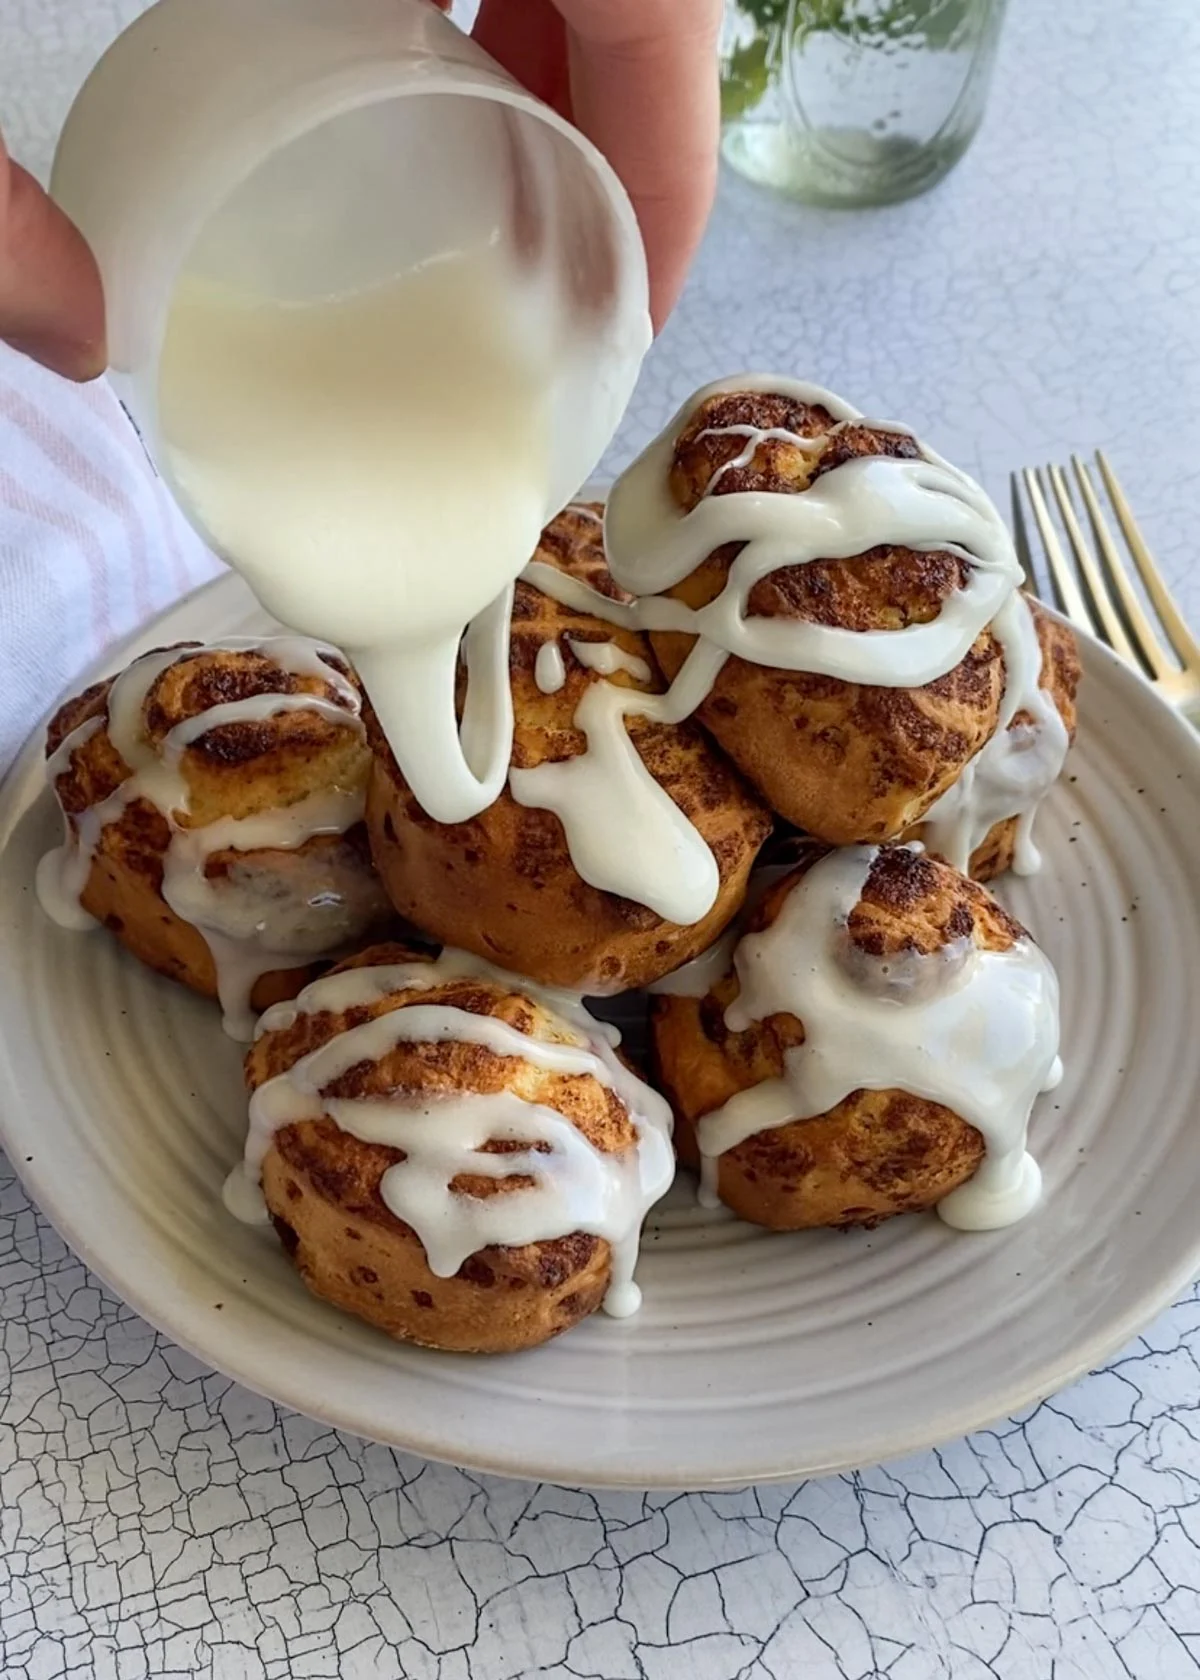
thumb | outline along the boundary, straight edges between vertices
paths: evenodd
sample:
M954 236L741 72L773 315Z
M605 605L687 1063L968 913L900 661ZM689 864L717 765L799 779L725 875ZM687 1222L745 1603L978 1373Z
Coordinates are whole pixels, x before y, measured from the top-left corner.
M96 377L105 367L104 297L96 263L83 237L27 171L11 161L0 136L0 339L67 377L80 380Z

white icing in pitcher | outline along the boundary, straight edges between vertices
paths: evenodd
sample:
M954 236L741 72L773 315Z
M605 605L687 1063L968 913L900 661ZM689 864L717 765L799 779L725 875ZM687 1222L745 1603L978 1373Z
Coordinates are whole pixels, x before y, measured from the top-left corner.
M991 625L1004 651L1006 677L1004 698L996 732L924 816L922 833L927 847L966 873L971 857L996 823L1017 817L1013 868L1020 875L1036 874L1042 860L1033 840L1033 827L1040 803L1060 775L1069 746L1069 735L1050 691L1040 686L1042 658L1034 617L1028 601L1017 591ZM1013 721L1020 712L1028 712L1033 722Z
M510 585L560 504L551 481L562 469L550 423L566 324L557 278L495 240L429 261L372 289L302 302L259 297L188 275L173 293L161 358L158 397L165 469L221 553L243 572L265 606L282 621L333 639L350 653L409 786L430 816L441 822L463 821L494 802L504 783L513 738L507 654ZM473 722L456 727L454 688L460 646L467 653Z
M857 1089L898 1090L944 1105L982 1133L987 1153L974 1177L939 1202L940 1217L960 1229L986 1230L1015 1222L1037 1205L1041 1173L1025 1147L1029 1115L1038 1093L1053 1088L1061 1076L1057 977L1047 957L1026 937L1006 951L987 951L971 940L952 942L934 954L873 959L853 946L846 929L880 848L857 846L834 851L817 862L793 887L768 930L741 939L734 960L741 991L724 1015L729 1030L738 1032L777 1013L792 1014L804 1022L805 1041L784 1051L784 1074L738 1093L696 1125L703 1168L701 1200L715 1205L719 1156L760 1131L827 1112Z
M558 1015L571 1041L557 1042L530 1035L499 1019L444 1005L409 1003L341 1032L253 1094L244 1160L226 1182L225 1206L238 1217L262 1217L261 1165L278 1128L328 1116L352 1136L403 1150L407 1158L384 1172L379 1191L389 1209L417 1233L435 1276L452 1277L472 1254L490 1246L522 1246L584 1231L607 1240L612 1250L611 1280L603 1306L613 1317L635 1313L642 1297L633 1277L642 1222L674 1178L670 1110L664 1099L635 1077L614 1054L614 1032L590 1018L578 1000L508 975L460 951L446 951L436 962L352 968L316 981L293 1000L264 1013L259 1033L289 1026L300 1014L349 1010L409 989L423 991L467 975L495 980ZM508 1092L336 1100L321 1093L354 1065L377 1061L400 1043L474 1043L554 1072L590 1076L615 1093L629 1115L637 1139L633 1148L614 1155L598 1150L561 1113ZM524 1177L533 1184L501 1195L474 1197L451 1188L464 1175L493 1178ZM526 1144L528 1148L510 1153L480 1153L492 1141Z
M332 882L326 869L310 895L265 895L261 880L214 882L206 873L208 859L220 851L296 850L316 835L341 835L362 819L365 790L332 787L289 805L246 818L223 818L199 828L187 825L189 794L181 763L184 751L213 729L306 710L362 735L357 688L321 655L336 652L321 643L290 635L258 641L234 639L202 648L173 648L142 655L114 680L107 695L106 715L88 719L67 737L47 762L47 776L53 786L75 750L103 726L131 774L105 799L67 821L64 844L40 860L36 887L44 911L60 925L82 931L96 924L80 902L103 831L138 798L152 804L166 820L172 833L163 862L162 896L171 909L202 934L213 956L226 1031L243 1040L253 1035L251 992L260 975L333 953L366 927L380 905L365 888L357 902L344 881ZM144 735L144 704L157 679L171 666L211 651L258 652L292 675L319 677L340 699L301 693L264 693L216 705L175 725L158 745Z

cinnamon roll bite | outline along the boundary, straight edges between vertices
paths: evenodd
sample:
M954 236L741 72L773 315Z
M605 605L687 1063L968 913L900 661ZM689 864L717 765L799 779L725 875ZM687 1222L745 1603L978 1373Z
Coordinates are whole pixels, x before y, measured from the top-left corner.
M657 997L653 1007L653 1033L661 1084L676 1111L679 1157L702 1171L702 1198L772 1229L868 1225L895 1214L937 1206L946 1222L964 1229L991 1229L1023 1217L1039 1200L1041 1174L1026 1148L1026 1127L1035 1097L1058 1081L1058 988L1053 968L1023 928L979 885L910 845L820 851L770 889L718 981L701 972L695 994Z
M408 786L368 706L367 723L374 761L366 812L372 850L389 895L399 912L439 941L463 948L536 980L589 993L609 993L646 984L704 950L737 911L756 852L771 829L771 816L699 727L672 714L648 639L635 628L635 606L610 578L604 555L601 509L577 504L553 521L514 593L509 670L515 723L509 782L491 806L467 822L442 825L427 815Z
M900 427L869 420L829 391L776 375L736 377L701 390L614 486L606 512L610 562L617 581L641 596L639 617L682 708L690 708L773 810L798 827L834 845L885 840L908 830L955 781L1006 718L1006 657L1012 638L1012 603L1021 573L1008 534L984 492Z
M230 1034L249 1039L257 1010L295 993L326 962L385 925L393 916L369 855L362 819L370 757L364 738L358 683L337 651L303 637L280 636L207 646L188 644L143 654L116 678L99 683L62 706L49 727L47 773L64 814L66 839L39 867L38 892L45 911L61 924L82 929L102 923L130 952L155 970L221 1002Z
M467 1352L510 1352L538 1345L603 1307L616 1317L636 1312L641 1296L633 1277L643 1219L674 1177L670 1111L664 1100L630 1072L615 1050L617 1035L564 995L549 995L462 952L427 953L394 943L365 951L265 1014L247 1062L251 1117L245 1158L226 1184L226 1205L241 1218L269 1215L286 1250L312 1292L407 1342Z

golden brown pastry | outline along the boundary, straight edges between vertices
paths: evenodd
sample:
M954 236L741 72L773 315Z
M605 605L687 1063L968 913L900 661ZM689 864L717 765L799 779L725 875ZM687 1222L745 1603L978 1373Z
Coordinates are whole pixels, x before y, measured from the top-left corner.
M872 686L753 663L731 655L696 715L773 809L791 823L832 844L882 840L904 833L953 781L996 728L1004 684L1003 656L994 634L984 629L963 659L950 672L919 688ZM702 401L675 442L670 469L670 493L677 507L691 511L703 498L745 492L786 496L800 495L848 460L874 456L916 460L921 452L907 433L840 422L826 408L770 391L719 392ZM950 596L967 583L967 562L946 551L880 546L855 556L780 567L754 583L746 603L749 616L771 620L803 620L853 631L893 631L935 619ZM693 608L703 607L721 594L742 544L725 544L667 593ZM695 640L691 635L656 630L649 639L666 675L675 678ZM748 431L768 432L743 466ZM817 442L806 448L781 432Z
M1018 923L978 885L914 847L814 850L809 860L769 890L737 952L737 966L705 995L656 997L651 1020L660 1081L676 1112L676 1142L681 1161L699 1167L703 1145L710 1185L740 1217L777 1230L871 1224L895 1214L929 1208L972 1179L988 1154L991 1179L951 1223L978 1228L1020 1217L1037 1198L1036 1168L1024 1153L1024 1129L1033 1097L1056 1077L1057 989L1051 968ZM979 1009L1011 1011L1010 1031L993 1031L993 1051L981 1045ZM991 1137L938 1097L958 1093ZM802 1002L807 1019L773 1004ZM987 954L1015 952L1020 958L998 965ZM748 975L759 997L747 999L743 983ZM828 1106L806 1112L805 1095Z
M943 826L931 819L914 826L907 838L921 839L933 854L962 867L967 857L949 855L956 850L969 855L968 873L979 882L990 881L1014 866L1038 803L1060 772L1065 753L1076 737L1076 695L1081 673L1077 641L1071 627L1051 615L1039 604L1026 596L1040 651L1039 688L1050 704L1039 707L1040 716L1023 705L1012 718L1004 742L995 736L982 750L989 762L1003 747L1016 771L1016 788L1001 783L991 795L990 805L1008 800L1012 814L1000 816L990 823L983 838L976 841L976 832L983 828L993 812L978 799L981 813L972 825L968 820L960 839L953 820Z
M567 1020L531 991L516 991L464 953L429 954L393 943L361 953L267 1017L245 1064L252 1101L247 1166L260 1173L266 1205L285 1249L312 1292L403 1340L463 1352L510 1352L534 1346L572 1327L604 1304L619 1315L637 1309L632 1273L644 1212L669 1186L673 1170L668 1106L591 1036L584 1014ZM588 1231L572 1229L570 1209L595 1210ZM519 1150L530 1170L496 1176ZM409 1012L434 1009L440 1038L425 1037L430 1019Z
M296 636L209 649L191 644L142 656L116 679L98 683L60 709L48 729L48 771L66 819L68 840L39 870L39 891L47 911L70 926L99 921L140 961L208 996L221 997L230 1031L248 1038L255 1011L294 993L317 971L313 963L336 955L392 916L369 856L362 816L369 759L360 718L358 684L338 655Z
M731 919L741 902L753 859L771 827L770 816L698 727L628 715L623 725L647 772L694 828L715 859L720 884L709 910L690 926L672 922L644 903L581 878L561 820L553 811L519 803L508 785L491 807L467 822L447 826L431 820L416 802L368 708L367 727L375 758L366 815L375 860L396 909L436 939L467 949L537 981L604 994L645 985L702 951ZM591 685L606 682L652 695L665 689L644 635L552 599L528 582L516 583L510 663L515 718L513 771L580 759L589 746L575 716ZM545 532L535 558L617 602L629 601L606 570L598 508L568 509ZM654 846L631 809L616 852Z

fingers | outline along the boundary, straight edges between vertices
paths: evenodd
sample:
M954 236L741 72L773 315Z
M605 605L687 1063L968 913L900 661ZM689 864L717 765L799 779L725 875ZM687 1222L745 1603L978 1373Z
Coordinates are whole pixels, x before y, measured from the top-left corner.
M716 47L721 13L720 0L558 0L571 35L572 118L607 157L626 186L638 217L649 265L652 315L657 331L676 302L711 209L715 189L719 132L719 95Z
M526 89L567 117L570 113L566 24L553 0L482 0L472 36Z
M606 156L622 180L637 213L649 264L652 314L657 330L677 299L711 207L716 177L719 117L716 47L721 15L720 0L482 0L475 36L522 84L570 117Z
M103 371L105 361L103 292L95 260L80 233L27 172L10 161L0 137L0 338L56 371L77 380L93 378Z

